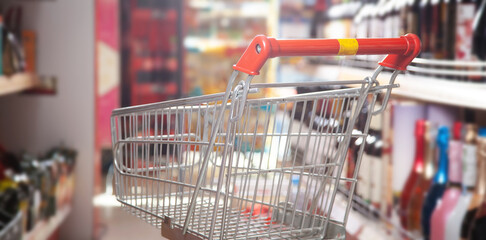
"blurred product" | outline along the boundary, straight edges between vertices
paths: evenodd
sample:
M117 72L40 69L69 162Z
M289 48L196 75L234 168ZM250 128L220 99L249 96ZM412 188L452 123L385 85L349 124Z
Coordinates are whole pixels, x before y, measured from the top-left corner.
M461 194L462 166L462 162L463 148L461 140L460 142L461 136L462 124L459 122L454 125L454 140L451 140L449 144L449 165L448 172L449 176L448 181L447 188L441 200L440 200L432 214L431 223L430 239L435 240L445 240L446 224L450 214L454 209Z
M468 61L472 60L472 52L473 26L473 22L475 14L476 8L476 4L474 0L463 0L457 2L456 23L455 51L455 60L464 60Z
M433 58L438 59L443 59L445 55L444 43L445 35L445 30L448 30L444 26L446 17L445 12L446 14L446 7L444 3L445 0L431 0L431 20L430 25L431 23L430 29L431 31L429 36L430 42L430 49Z
M455 207L450 214L446 222L445 235L445 240L455 240L460 239L461 231L461 226L467 211L470 204L476 182L477 170L477 162L476 158L477 150L476 143L477 127L473 124L466 124L463 148L462 184L463 186L462 193Z
M404 24L406 27L406 32L409 32L419 34L420 32L420 27L419 14L420 4L421 0L415 0L411 1L407 1L406 14L406 24Z
M458 0L443 0L443 4L445 4L443 11L445 11L445 24L443 24L444 32L444 59L453 60L455 56L455 46L456 28L450 26L456 26L456 1Z
M486 235L486 199L485 195L486 189L486 128L481 128L479 132L477 152L477 160L479 164L478 173L478 179L476 187L470 206L471 210L467 213L463 223L463 232L461 232L461 239L467 239L476 240L485 239Z
M448 178L448 155L447 155L449 140L449 127L443 126L439 128L437 136L437 145L439 153L439 162L437 171L435 175L431 186L426 196L422 210L422 218L421 220L424 239L430 239L430 227L432 214L436 206L439 199L441 199L445 191Z
M385 189L385 180L386 172L384 166L382 155L383 151L382 126L382 116L377 116L371 119L369 134L374 139L373 146L370 153L369 157L371 170L370 173L370 186L371 190L370 197L371 203L376 209L380 209L382 203L383 205L382 193ZM381 108L381 105L376 104L374 109Z
M356 194L367 203L371 203L371 182L370 175L375 172L371 169L371 165L370 163L372 160L371 154L375 139L368 135L363 141L367 141L361 158L362 164L360 165L360 169L358 173L358 182L356 186Z
M383 141L383 145L381 154L382 156L384 177L382 178L383 184L382 196L381 211L382 215L391 218L393 211L393 185L392 181L393 177L393 165L391 155L391 151L393 143L392 141L393 135L393 130L391 125L392 117L392 107L387 107L383 113L382 136ZM389 103L393 105L391 99Z
M25 71L33 73L37 72L36 71L36 35L34 31L28 30L23 30L22 33L22 39L23 47L25 54Z
M8 76L17 72L23 72L25 69L25 64L24 53L21 41L21 19L22 11L21 7L14 6L9 8L6 12L4 20L4 43L2 55L3 59L3 73Z
M400 204L399 208L400 218L401 223L404 228L407 228L407 221L410 216L408 210L411 198L416 197L416 193L420 194L423 190L422 189L424 181L423 175L424 163L424 144L425 124L425 120L421 119L421 120L416 121L415 130L415 156L413 166L400 196Z
M27 154L17 155L7 152L0 147L0 230L9 221L16 217L19 210L22 214L22 232L28 232L35 228L36 224L47 220L55 215L58 210L70 205L74 187L72 175L74 168L76 153L74 150L63 148L54 148L45 156L38 158Z
M419 13L420 12L419 20L420 24L420 33L419 37L420 37L422 44L421 58L430 58L432 57L431 48L431 43L430 39L432 32L431 25L432 19L432 15L431 0L421 0Z
M121 78L121 94L123 106L156 102L180 97L183 78L182 64L183 58L183 48L181 18L183 1L171 0L159 1L120 0L121 10L120 20L121 24L120 31L122 35L121 50L121 65L122 69Z
M425 197L426 192L429 188L436 168L435 165L434 153L435 149L435 143L437 128L430 122L426 120L424 128L423 144L422 148L425 148L423 164L421 171L421 175L417 177L417 181L415 185L410 194L411 194L410 202L407 208L406 214L407 222L406 229L411 232L415 235L421 235L421 227L420 222L422 211L423 202Z
M482 0L481 4L476 14L473 25L473 32L474 30L473 41L472 50L474 55L478 58L482 60L486 60L486 4L486 0ZM479 1L481 0L476 0Z
M412 167L414 159L415 149L415 138L414 134L415 130L415 122L420 119L425 119L426 105L413 102L399 102L393 106L393 116L392 121L393 131L393 149L392 153L393 165L393 191L397 194L401 192L404 186Z
M4 34L4 28L3 17L4 16L0 15L0 76L4 74L3 71L3 54Z

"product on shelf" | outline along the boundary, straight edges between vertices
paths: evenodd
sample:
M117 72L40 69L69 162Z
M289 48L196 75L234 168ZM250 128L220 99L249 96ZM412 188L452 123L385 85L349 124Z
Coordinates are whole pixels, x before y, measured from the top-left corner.
M446 35L445 31L449 30L443 26L447 23L445 21L447 18L444 1L436 0L431 0L431 6L430 25L431 23L429 35L430 45L430 50L433 58L438 59L443 59L446 54L444 47L444 40Z
M393 177L392 181L394 194L398 195L401 193L406 181L413 166L415 150L415 135L414 137L415 122L420 119L425 119L426 105L422 104L418 104L414 102L407 101L405 102L398 102L393 105L393 115L392 119L393 133L393 146L392 150L393 168Z
M481 4L481 0L376 0L370 1L333 2L326 11L334 17L325 20L328 35L324 34L323 37L333 36L346 37L395 37L404 32L416 33L420 37L422 44L421 58L414 62L409 70L413 74L449 80L478 82L486 79L483 75L484 65L473 63L479 59L486 59L486 51L483 43L486 39L486 20L485 13L486 4ZM354 61L345 64L357 67L372 68L371 62L378 60L383 56L355 56ZM356 12L349 10L344 14L331 14L334 9L340 9L351 4L362 3ZM340 64L339 58L328 59L323 62L331 62L335 64ZM352 21L348 21L348 13L353 16Z
M72 175L74 168L76 152L70 149L60 147L51 150L45 156L38 158L25 153L19 156L7 152L0 148L0 230L5 226L5 222L14 218L19 210L22 214L22 228L25 233L33 229L37 223L48 219L55 215L59 209L63 208L70 204L73 191Z
M420 31L419 35L422 42L422 48L421 55L419 55L423 58L431 58L432 53L431 52L431 42L430 40L432 33L431 25L432 21L432 13L431 0L421 0L420 4L420 8L419 10L420 14L419 19Z
M482 0L481 4L477 12L473 25L473 30L474 32L473 37L472 50L474 55L483 61L486 60L486 44L485 46L486 38L486 0Z
M391 124L392 118L392 107L388 107L383 113L382 136L383 141L382 154L383 168L384 176L382 180L383 182L381 213L387 218L391 218L393 206L393 185L392 180L393 176L393 166L391 154L392 145L393 131ZM393 107L392 101L388 103Z
M457 203L461 194L462 168L463 145L461 141L461 130L462 124L459 122L454 125L454 139L449 142L449 149L448 153L449 158L448 179L447 187L443 196L432 213L431 221L430 240L441 240L445 239L446 226L447 220Z
M419 165L418 167L413 169L421 170L421 174L417 176L417 180L415 185L411 192L411 195L405 218L407 219L406 229L413 234L417 236L421 234L421 227L420 222L422 211L423 202L425 197L426 192L430 186L435 168L434 158L436 130L435 126L430 121L426 121L424 125L423 145L424 151L424 156L423 165L420 169ZM416 148L419 148L418 143Z
M456 205L446 220L445 235L445 240L456 240L460 239L461 228L465 215L468 210L476 182L477 170L477 160L476 156L477 152L476 142L477 128L475 124L465 124L465 132L463 148L462 169L462 180L463 190Z
M457 2L456 23L455 51L455 60L472 60L472 51L473 29L473 22L476 10L476 4L474 0L463 0Z
M410 203L411 199L421 195L423 185L424 181L423 173L424 167L424 140L426 120L417 120L415 127L415 156L413 165L410 173L405 183L404 187L400 196L399 208L400 220L403 227L407 229L407 222L411 211L409 211Z
M0 13L0 76L4 74L3 67L3 45L4 43L3 38L4 26L3 17Z
M443 26L445 34L444 35L444 59L448 59L450 60L454 59L455 55L455 46L456 28L450 26L456 26L456 0L442 0L442 3L445 4L445 14L446 20L444 25Z
M3 57L3 74L8 75L13 74L17 72L23 72L25 69L25 60L23 48L21 40L22 39L21 32L21 22L22 8L19 6L12 6L5 11L4 18L4 32L2 36L4 37L2 57Z
M370 176L374 172L370 165L371 159L371 153L375 140L370 136L365 137L361 140L366 142L365 148L362 155L360 167L358 174L357 180L358 182L356 188L356 195L358 196L367 203L370 204L371 200L371 181Z
M425 196L430 186L436 168L435 163L435 141L437 133L436 125L429 121L425 121L424 138L424 144L423 148L425 148L424 155L424 164L422 173L422 177L419 177L417 182L412 190L410 202L408 206L407 213L407 225L406 229L415 236L420 236L422 231L420 219L421 221L422 214L422 208Z
M434 210L437 204L437 202L443 195L445 191L448 178L448 155L447 155L449 140L449 127L443 126L439 128L437 136L437 144L439 155L439 162L437 171L435 175L431 186L427 194L423 205L422 212L422 218L421 220L423 235L425 239L430 239L430 231L431 217Z
M486 196L486 150L486 128L481 128L479 131L478 143L477 147L478 175L475 191L474 191L471 202L469 206L469 210L464 218L462 227L461 232L461 239L472 239L476 240L483 239L486 235L486 224Z
M30 30L23 30L22 33L22 41L23 47L25 54L25 70L26 72L35 73L36 71L36 35L34 31Z
M372 119L370 125L369 135L375 139L373 143L373 147L370 153L369 152L370 168L372 169L370 172L370 200L373 207L380 210L382 204L385 204L382 198L382 193L385 188L385 172L382 155L383 151L382 126L382 116L377 116ZM381 108L381 105L375 104L374 108L376 109Z

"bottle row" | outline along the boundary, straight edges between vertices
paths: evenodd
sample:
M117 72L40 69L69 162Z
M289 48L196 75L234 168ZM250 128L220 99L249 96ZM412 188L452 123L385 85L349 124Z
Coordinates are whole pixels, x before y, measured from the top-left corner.
M358 181L356 188L354 208L372 218L382 218L386 222L395 224L400 231L395 231L392 235L399 238L419 238L440 240L473 239L485 239L484 224L486 209L486 128L478 128L474 112L468 110L460 111L456 109L437 105L425 105L408 102L393 101L383 115L372 119L367 137L353 138L348 152L347 167L342 174L349 178L354 174L354 170L359 164ZM362 150L361 146L365 141L366 145ZM358 163L359 155L363 156Z
M47 152L44 156L38 158L25 153L19 155L13 154L2 149L0 152L0 232L6 232L10 222L21 212L22 216L22 232L29 232L35 227L36 223L43 221L50 218L55 215L58 210L70 205L72 198L74 187L74 178L73 174L76 156L76 151L62 147L56 147Z
M29 30L21 29L22 24L21 19L23 9L19 6L13 6L8 8L7 8L3 15L0 11L0 75L11 75L20 72L29 72L34 73L36 70L36 32Z
M405 1L397 0L375 0L371 1L347 1L343 3L331 5L327 10L325 19L321 25L321 37L332 38L381 38L396 37L408 33L416 33L422 41L422 51L419 58L439 60L453 60L457 63L449 69L457 72L448 76L439 73L438 77L464 81L471 81L475 82L485 80L479 76L468 76L467 72L473 75L484 70L484 66L480 64L476 66L461 63L482 61L486 60L486 49L483 44L486 40L486 1L480 0L409 0ZM380 60L381 56L357 56L356 60L370 61L375 62ZM443 69L445 65L437 64L429 64L417 67ZM425 71L416 71L420 74L425 74Z
M482 153L486 148L486 128L477 129L475 124L463 124L459 122L455 123L452 131L444 125L436 130L432 123L419 119L416 123L415 134L416 139L415 158L412 170L402 191L400 198L399 213L402 226L410 231L422 233L425 239L482 239L486 236L483 231L484 211L482 206L485 201L486 179L486 155ZM434 149L438 152L438 165L434 161Z

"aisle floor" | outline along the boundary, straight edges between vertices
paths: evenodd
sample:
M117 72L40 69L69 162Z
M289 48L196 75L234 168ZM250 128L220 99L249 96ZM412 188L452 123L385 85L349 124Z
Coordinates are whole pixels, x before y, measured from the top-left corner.
M114 205L117 203L114 203L113 206L100 206L99 208L100 220L102 221L102 225L101 240L139 239L150 240L159 240L166 239L161 236L160 230L156 228L151 225L146 223L134 216L128 213L120 207ZM114 202L116 200L113 198Z

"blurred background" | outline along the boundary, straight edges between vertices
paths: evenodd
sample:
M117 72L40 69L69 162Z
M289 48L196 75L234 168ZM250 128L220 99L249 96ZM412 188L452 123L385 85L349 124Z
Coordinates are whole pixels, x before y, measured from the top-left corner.
M174 99L224 92L232 69L253 37L259 34L285 39L319 38L379 38L398 37L407 33L416 33L422 41L422 53L397 80L401 87L394 90L386 113L376 116L368 138L352 141L357 146L367 141L347 229L348 239L485 239L486 215L486 94L486 0L159 0L1 0L0 9L0 239L161 239L160 231L121 210L113 194L112 182L113 176L110 119L112 109ZM287 57L268 61L254 82L277 83L361 79L372 74L382 56L336 57ZM265 96L280 96L297 93L296 89L264 92ZM442 233L432 237L431 227ZM435 139L445 136L446 140L438 143Z

